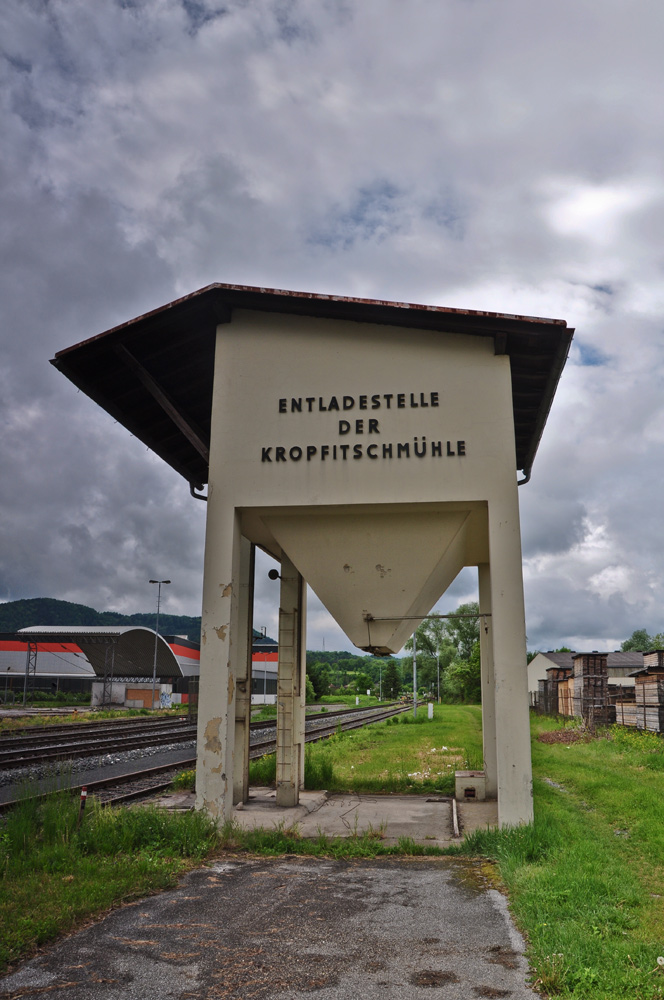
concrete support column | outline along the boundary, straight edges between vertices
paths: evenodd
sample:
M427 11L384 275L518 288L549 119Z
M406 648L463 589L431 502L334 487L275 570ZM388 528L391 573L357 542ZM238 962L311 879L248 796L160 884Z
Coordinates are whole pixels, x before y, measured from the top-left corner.
M249 755L252 675L253 605L255 555L255 547L243 536L240 540L240 570L238 608L238 656L236 681L234 752L233 789L233 803L246 802L249 796Z
M498 811L499 827L519 825L533 820L532 782L525 626L521 550L517 489L515 482L513 495L489 505L489 541L494 673Z
M276 795L276 805L283 807L296 806L299 802L299 792L304 784L304 747L306 676L306 591L303 579L286 554L282 552L279 621L279 635L277 697Z
M491 798L497 798L498 788L496 743L495 699L494 680L493 641L490 568L487 564L480 564L478 568L479 588L479 606L480 614L484 613L488 616L479 620L480 638L482 718L484 768L486 778L486 795Z
M221 824L232 816L233 794L236 677L239 670L238 661L246 657L246 644L239 643L240 580L246 577L246 570L242 570L242 562L249 554L248 548L242 545L238 518L233 508L223 502L216 490L211 489L208 500L202 613L197 748L196 807L205 810Z

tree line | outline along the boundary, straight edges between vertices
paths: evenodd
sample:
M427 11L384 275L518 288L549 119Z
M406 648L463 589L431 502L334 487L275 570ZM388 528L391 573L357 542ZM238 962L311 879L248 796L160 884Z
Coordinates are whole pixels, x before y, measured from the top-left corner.
M630 637L621 644L621 651L636 651L647 652L664 649L664 631L650 635L646 629L642 628L634 631Z
M419 625L415 633L418 696L436 698L439 694L442 700L456 702L480 702L481 689L479 640L481 623L478 602L468 602L459 606L450 618L427 618ZM412 639L405 646L412 654L401 658L391 657L355 656L344 652L318 651L307 653L307 675L316 698L342 689L365 695L368 690L392 700L402 694L413 694Z

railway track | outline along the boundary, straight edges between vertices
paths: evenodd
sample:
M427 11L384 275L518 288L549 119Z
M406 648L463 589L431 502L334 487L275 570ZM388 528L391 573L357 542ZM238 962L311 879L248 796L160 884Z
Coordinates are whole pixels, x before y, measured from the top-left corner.
M93 730L71 733L72 726L66 728L70 731L52 735L42 734L11 739L5 738L0 739L0 771L33 763L47 763L53 761L125 751L131 749L190 741L196 738L196 727L187 719L177 720L167 720L163 723L141 726L115 724L102 730Z
M83 778L66 785L71 792L79 791L84 786L104 804L114 804L146 796L169 787L176 774L195 766L196 758L194 753L190 758L181 759L177 762L128 772L124 774L92 781ZM367 709L352 709L307 716L305 738L306 743L316 742L327 738L339 731L344 731L381 721L409 709L401 704ZM267 738L251 739L250 760L272 752L276 749L276 719L251 723L252 731L266 732L271 729L275 731L275 735ZM0 812L16 804L18 800L0 801ZM34 759L20 761L24 764L35 763ZM127 750L126 739L121 746ZM175 742L164 738L161 742ZM195 739L195 729L194 733L188 739ZM90 752L100 753L99 749ZM146 733L147 739L153 739ZM43 797L39 793L34 797Z
M0 737L0 771L35 764L49 763L53 761L121 752L131 749L188 742L196 739L196 724L187 715L176 718L164 718L153 720L140 719L123 722L78 723L67 725L49 726L47 731L34 732L28 728ZM328 719L363 711L368 709L352 709L325 713L309 714L307 720ZM250 722L251 731L268 730L276 726L276 719Z
M154 768L136 775L136 781L113 783L112 778L107 782L100 783L96 788L89 784L87 789L105 805L121 804L127 801L143 798L169 788L175 775L196 765L196 757L184 761L176 768ZM347 731L378 722L410 710L410 706L394 705L377 710L365 709L365 713L358 719L356 710L350 710L328 714L324 717L318 716L309 717L306 722L314 724L305 734L305 744L324 740L340 731ZM251 759L276 752L276 737L258 742L252 742L249 755ZM332 716L345 716L355 716L330 724L327 720Z

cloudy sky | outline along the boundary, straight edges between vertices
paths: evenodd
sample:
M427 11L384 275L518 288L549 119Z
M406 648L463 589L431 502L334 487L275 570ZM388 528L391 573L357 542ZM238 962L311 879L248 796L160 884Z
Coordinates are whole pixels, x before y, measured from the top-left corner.
M1 132L0 602L43 595L131 613L155 606L149 577L170 577L163 610L199 614L205 505L190 498L187 485L47 363L56 351L216 281L562 318L578 330L528 486L520 488L529 648L614 648L637 627L664 630L664 280L664 88L662 80L663 5L641 0L241 0L4 0L0 6ZM308 646L351 648L336 625L312 600ZM276 590L260 563L256 623L275 633ZM465 570L439 606L444 610L475 596L475 575Z

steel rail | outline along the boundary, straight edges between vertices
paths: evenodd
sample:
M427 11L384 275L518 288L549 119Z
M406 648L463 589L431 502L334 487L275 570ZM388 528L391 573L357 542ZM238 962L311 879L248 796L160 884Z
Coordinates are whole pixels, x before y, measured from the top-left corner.
M305 734L305 743L311 743L328 739L339 731L348 731L375 723L410 710L410 706L400 706L397 708L393 707L388 711L384 710L359 719L349 720L345 723L338 723L333 726L321 726ZM136 789L101 803L105 805L120 804L125 801L144 797L158 791L167 789L171 787L171 779L151 786L147 789ZM251 744L249 752L249 759L255 759L264 756L270 755L276 751L276 740L269 740L258 743ZM180 771L196 764L196 757L191 760L182 762L176 767L171 766L171 770ZM109 779L103 784L111 784L113 779ZM154 773L163 769L155 767ZM87 785L89 790L93 785Z
M151 776L182 771L196 766L196 756L178 762L167 764L93 781L81 781L62 789L38 794L31 798L38 800L61 791L76 793L85 785L89 794L110 786L126 784ZM375 705L362 708L362 717L338 722L332 726L320 726L305 734L305 743L319 742L339 732L363 727L410 710L410 706L394 705L376 711ZM101 803L103 805L120 804L124 801L140 798L171 787L172 777L147 787L127 792ZM252 744L249 755L252 760L276 751L276 739ZM8 800L0 803L0 813L19 804L20 800ZM356 710L350 709L343 712L325 714L327 719L334 715L357 714ZM313 717L309 717L306 721L311 722Z
M27 745L21 740L0 740L0 770L6 770L36 763L91 756L169 743L185 742L196 739L196 725L191 723L188 718L180 716L176 719L166 719L167 724L154 720L152 724L113 724L102 731L88 730L82 733L72 731L72 727L62 727L66 732L61 734L70 738L65 742L54 742L49 734L41 733L29 740ZM306 717L307 722L316 722L320 719L328 719L361 712L370 712L375 706L359 707L323 713L309 713ZM270 729L276 727L276 719L250 721L250 730Z
M81 733L107 730L112 731L117 728L129 727L142 728L171 725L188 720L188 713L184 712L176 716L170 716L153 718L139 717L121 717L116 720L111 719L83 722L76 721L73 717L70 722L61 724L34 726L25 726L0 732L0 745L10 741L24 739L45 739L65 733Z

